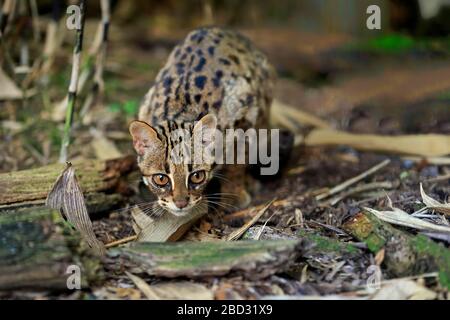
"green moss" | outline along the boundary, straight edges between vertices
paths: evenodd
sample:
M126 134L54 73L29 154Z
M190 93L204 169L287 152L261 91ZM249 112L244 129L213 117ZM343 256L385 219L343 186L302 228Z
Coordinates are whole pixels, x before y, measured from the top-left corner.
M315 249L319 251L328 252L342 252L342 251L350 253L354 253L358 252L358 248L357 248L351 244L340 242L337 240L314 234L309 234L304 231L300 231L299 234L302 238L305 238L311 241L316 245Z
M450 290L450 250L444 247L443 245L435 243L435 242L422 235L418 235L412 239L412 244L419 254L427 256L431 256L434 258L439 269L439 280L442 286L443 286Z
M218 268L230 266L246 261L250 259L260 257L264 258L266 253L273 250L284 249L288 248L297 244L298 242L294 240L285 240L281 241L248 241L226 242L176 243L137 243L130 248L124 248L123 250L133 257L147 261L149 254L156 269L177 270L197 270L207 268Z

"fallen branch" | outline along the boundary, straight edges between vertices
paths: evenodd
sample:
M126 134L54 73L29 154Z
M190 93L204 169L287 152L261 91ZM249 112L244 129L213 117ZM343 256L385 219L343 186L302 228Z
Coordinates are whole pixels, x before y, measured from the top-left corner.
M22 210L20 213L0 215L1 248L0 253L0 291L21 289L60 290L67 290L68 277L75 271L67 272L69 266L79 267L81 276L81 289L103 279L102 267L99 259L91 252L73 229L69 228L67 223L53 210L44 208Z
M129 246L110 249L108 253L113 265L120 269L122 262L134 266L150 275L161 277L184 277L193 278L213 276L220 276L228 274L241 275L249 279L261 279L277 272L281 272L289 267L302 252L302 241L294 240L283 240L281 241L242 241L232 242L226 241L204 242L190 242L160 243L140 242Z
M430 134L407 135L391 136L385 136L369 134L357 134L325 129L314 129L302 142L308 146L335 145L346 145L356 149L366 151L374 151L386 153L411 155L427 157L440 157L450 154L450 135Z
M387 223L380 220L372 214L361 212L344 224L344 230L348 232L360 241L364 241L367 245L368 249L374 253L379 252L383 247L385 250L385 258L383 262L388 272L395 276L404 277L424 273L438 271L441 284L445 287L450 289L450 250L441 245L436 243L422 235L412 236L391 226Z
M0 205L2 210L6 209L10 205L14 205L30 203L33 205L43 204L54 183L64 168L66 164L54 164L33 169L4 173L0 174ZM79 182L85 196L96 193L108 191L113 191L118 188L127 175L136 169L135 158L131 156L106 161L90 160L86 160L72 163L79 174ZM107 201L112 198L103 196L103 200Z

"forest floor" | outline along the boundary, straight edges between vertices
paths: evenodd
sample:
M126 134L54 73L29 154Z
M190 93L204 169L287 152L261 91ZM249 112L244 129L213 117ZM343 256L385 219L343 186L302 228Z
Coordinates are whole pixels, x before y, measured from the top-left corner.
M137 283L143 279L161 297L213 298L222 299L274 297L301 297L368 298L388 296L403 299L414 297L431 298L448 298L448 289L440 283L438 273L416 272L400 276L386 266L384 249L374 251L368 243L350 231L347 223L362 212L364 207L388 211L390 198L394 207L413 215L423 208L420 183L428 196L442 203L449 201L450 187L450 165L431 159L406 157L402 154L362 151L346 146L307 146L300 144L294 150L280 177L261 181L249 209L224 211L201 218L180 241L221 241L256 216L260 217L246 228L243 239L310 239L328 246L325 251L296 257L289 268L280 268L256 279L250 276L251 271L236 274L170 277L140 273L137 281L112 267L106 274L106 280L101 286L73 293L8 292L7 298L112 298L137 299L149 296ZM325 35L304 33L283 29L242 30L265 52L277 69L279 78L275 95L276 99L322 119L333 128L359 134L368 133L394 136L402 134L450 134L450 45L447 39L429 39L415 40L401 36L386 36L363 41L344 35ZM174 44L183 37L187 30L168 33L149 30L139 25L120 27L113 25L107 53L105 79L105 99L90 110L82 118L76 117L70 159L101 159L133 153L127 125L136 115L140 100L145 94ZM52 119L53 113L45 101L57 101L64 97L70 72L69 63L71 48L67 43L56 57L57 72L50 79L52 85L47 95L30 99L22 105L6 102L2 112L5 126L0 167L1 172L33 168L55 162L58 157L61 123ZM139 194L137 173L131 183L132 194L115 209L92 216L95 234L103 243L110 243L133 235L132 217L126 208L145 199L145 195ZM412 237L420 234L441 245L448 256L449 234L395 225L397 229ZM386 165L333 195L320 197L332 188L367 171L387 159L391 160ZM419 214L420 219L441 226L449 226L448 216L433 210L422 210ZM373 275L370 266L380 266L383 289L375 292L367 289ZM301 125L299 130L305 133L312 129ZM350 245L355 251L344 249L338 245ZM87 30L94 30L95 24L87 23ZM86 31L87 45L93 32ZM404 285L405 291L398 290L397 285Z

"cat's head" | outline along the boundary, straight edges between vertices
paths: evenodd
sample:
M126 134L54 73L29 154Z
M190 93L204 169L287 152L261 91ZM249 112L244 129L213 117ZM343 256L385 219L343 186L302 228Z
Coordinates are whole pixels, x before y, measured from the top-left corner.
M138 156L138 165L143 176L143 181L157 197L159 206L177 216L183 216L198 208L204 199L204 189L213 176L214 165L212 161L196 161L192 155L198 155L199 148L207 148L214 139L214 133L218 120L212 115L206 115L195 123L178 124L172 121L164 122L160 125L153 127L142 121L133 121L130 125L129 129L133 139L133 144ZM186 159L187 155L191 155L191 159ZM195 141L201 141L198 145ZM194 153L194 146L197 150Z

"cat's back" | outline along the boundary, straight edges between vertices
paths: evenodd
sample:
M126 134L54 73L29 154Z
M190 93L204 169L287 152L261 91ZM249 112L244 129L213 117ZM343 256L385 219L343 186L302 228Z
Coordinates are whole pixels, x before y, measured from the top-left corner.
M153 125L157 125L165 120L172 120L178 122L191 122L197 120L206 114L211 113L217 115L220 128L249 126L254 127L264 124L267 118L272 97L275 73L264 54L254 47L248 39L233 31L219 28L212 27L194 30L178 45L172 51L165 65L157 75L155 83L146 96L139 112L139 119Z

